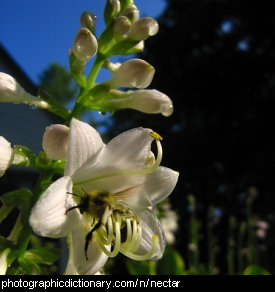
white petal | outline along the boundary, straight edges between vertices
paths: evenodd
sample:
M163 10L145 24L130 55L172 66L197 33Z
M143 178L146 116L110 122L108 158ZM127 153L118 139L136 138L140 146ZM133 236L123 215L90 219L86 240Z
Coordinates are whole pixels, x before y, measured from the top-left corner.
M155 205L159 202L163 200L170 195L174 188L178 180L179 173L169 168L163 167L159 167L158 170L146 176L146 181L144 185L143 195L144 195L150 199L153 205Z
M98 245L94 237L92 239L89 244L88 250L87 252L88 260L86 259L85 254L85 243L86 235L92 230L88 226L84 224L81 226L72 233L72 242L71 246L73 253L73 261L75 269L79 275L92 275L98 272L105 264L108 258L102 251Z
M0 177L3 176L6 170L9 166L11 163L13 159L13 150L10 143L4 138L5 137L0 136Z
M42 143L44 151L49 159L60 160L58 159L65 160L66 160L67 154L69 135L70 130L67 126L60 124L54 124L48 127L47 127L44 133L43 138L43 143Z
M80 121L76 119L72 119L70 129L69 143L68 150L67 159L67 163L65 171L65 175L71 176L78 169L91 157L93 159L94 155L100 151L104 145L104 144L98 132L92 127L88 124ZM94 160L90 163L93 164Z
M143 213L138 214L141 221L142 233L142 238L140 246L136 252L134 253L136 254L143 255L151 251L152 245L152 237L153 235L157 235L159 240L158 245L156 251L151 259L152 260L158 260L162 257L165 247L166 243L164 233L163 231L160 223L156 216L148 209L147 209L142 212Z
M144 128L136 128L125 132L119 135L113 139L107 144L98 158L98 162L95 167L94 159L89 160L85 165L77 171L73 177L74 182L78 182L83 180L93 179L103 175L107 175L111 173L123 170L136 170L141 168L145 168L145 159L150 155L151 144L154 139L149 135L152 130Z
M69 212L67 216L65 211L75 204L71 197L66 192L72 192L72 182L70 177L62 177L48 187L48 188L42 195L32 210L29 222L35 233L41 236L53 237L54 238L65 237L70 230L71 230L73 226L71 221L74 221L76 210Z

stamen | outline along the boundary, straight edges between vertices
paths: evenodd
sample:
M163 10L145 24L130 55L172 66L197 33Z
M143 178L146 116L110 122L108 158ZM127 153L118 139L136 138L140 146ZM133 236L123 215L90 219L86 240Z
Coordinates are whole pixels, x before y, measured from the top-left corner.
M141 226L138 225L137 236L136 241L135 239L135 244L132 251L133 253L137 250L140 245L142 237L142 230Z
M160 141L164 139L157 133L153 131L151 133L150 131L150 136L151 136L155 139Z
M103 239L100 236L98 237L99 234L98 233L96 234L98 241L97 241L100 247L105 254L109 257L114 257L119 253L121 244L121 239L120 226L119 222L115 221L115 239L114 248L112 252L111 252L106 249L104 244L101 239Z
M141 255L137 255L133 253L126 250L121 251L124 255L134 260L141 261L148 260L153 257L157 249L159 241L159 239L157 235L153 235L152 238L152 245L151 249L147 254Z
M127 249L127 250L132 251L135 244L135 241L137 237L137 223L135 219L133 222L132 235L131 239L129 243L129 245Z

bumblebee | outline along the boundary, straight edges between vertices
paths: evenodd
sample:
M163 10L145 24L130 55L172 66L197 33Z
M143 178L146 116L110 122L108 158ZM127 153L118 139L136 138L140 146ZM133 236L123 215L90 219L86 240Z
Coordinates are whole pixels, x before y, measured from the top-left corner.
M96 225L92 224L92 228L90 232L86 236L84 249L86 260L88 260L87 251L94 232L98 229L103 225L105 226L107 222L109 217L113 214L118 215L123 219L124 217L138 219L135 213L130 209L125 207L121 204L117 202L116 198L119 198L119 196L124 196L129 190L115 194L111 194L105 191L92 191L88 193L84 191L84 195L80 197L80 195L68 192L66 193L80 198L79 204L70 208L66 210L66 215L71 211L78 208L81 214L86 213L90 214L92 218L96 219Z

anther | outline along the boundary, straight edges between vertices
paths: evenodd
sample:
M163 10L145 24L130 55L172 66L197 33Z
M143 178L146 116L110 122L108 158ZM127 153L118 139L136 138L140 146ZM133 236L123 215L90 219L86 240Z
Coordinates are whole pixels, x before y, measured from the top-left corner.
M159 134L153 131L151 131L150 134L150 136L159 141L162 141L163 139Z

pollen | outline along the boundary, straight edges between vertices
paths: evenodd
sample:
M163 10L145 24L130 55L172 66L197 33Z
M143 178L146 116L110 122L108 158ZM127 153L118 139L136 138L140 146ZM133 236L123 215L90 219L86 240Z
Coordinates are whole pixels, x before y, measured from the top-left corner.
M150 133L150 137L151 136L155 139L159 141L160 141L164 139L157 133L153 131L151 131Z

